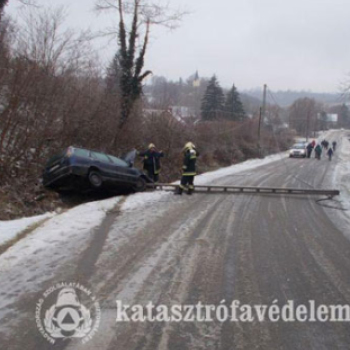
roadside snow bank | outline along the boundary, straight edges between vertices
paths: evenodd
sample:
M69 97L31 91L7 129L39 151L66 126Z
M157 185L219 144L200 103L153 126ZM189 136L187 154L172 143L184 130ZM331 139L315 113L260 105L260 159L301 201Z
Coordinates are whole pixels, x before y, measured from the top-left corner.
M47 213L45 214L31 217L27 217L15 220L5 221L0 221L0 245L1 245L14 238L23 231L45 219L52 217L56 214L54 213Z
M58 267L66 266L68 268L70 261L78 256L86 247L93 236L94 229L100 225L109 210L113 209L118 202L125 197L115 197L110 199L82 204L59 215L53 217L29 235L20 240L0 256L0 274L1 278L0 291L0 320L5 307L18 299L18 291L21 291L20 295L35 291L40 288L40 284L55 275Z
M340 153L336 152L336 156L338 157L338 161L334 171L334 175L332 181L335 186L340 189L340 195L338 198L341 202L344 208L350 211L350 142L347 137L343 137L341 142Z
M228 176L244 171L249 170L274 162L278 161L287 156L287 152L283 152L266 157L262 159L253 159L227 167L214 171L205 173L197 176L195 180L195 185L204 185L209 183L214 180L216 180L223 177Z
M70 237L79 235L83 237L93 229L100 225L105 216L107 211L112 209L123 197L115 197L105 200L92 202L80 205L52 218L34 231L32 234L19 242L0 257L0 261L6 258L7 253L12 254L11 265L17 264L21 259L25 259L39 249L50 248L46 251L50 254L50 250L61 243L71 241ZM20 253L25 246L26 254L16 254L16 250ZM7 223L9 227L11 222Z
M349 229L350 225L350 143L347 134L344 133L340 143L335 153L336 164L330 180L333 187L340 190L340 195L336 197L330 202L327 208L327 213L333 222L344 235L346 237L350 240L350 233Z

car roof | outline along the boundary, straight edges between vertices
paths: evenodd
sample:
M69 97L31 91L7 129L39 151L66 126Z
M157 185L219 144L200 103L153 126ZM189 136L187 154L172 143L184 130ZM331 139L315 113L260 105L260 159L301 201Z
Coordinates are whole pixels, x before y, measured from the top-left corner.
M100 150L98 150L87 148L75 146L69 146L67 149L69 148L78 149L84 150L97 153L101 153L106 155L108 156L112 156L117 158L123 160L123 159L117 156L104 152Z

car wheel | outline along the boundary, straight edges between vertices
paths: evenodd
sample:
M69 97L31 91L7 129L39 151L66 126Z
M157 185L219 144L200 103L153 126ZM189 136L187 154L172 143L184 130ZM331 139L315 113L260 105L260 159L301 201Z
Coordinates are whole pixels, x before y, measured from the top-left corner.
M88 176L90 184L95 188L100 188L102 186L103 182L101 175L96 171L90 171Z
M139 177L135 185L134 184L134 189L136 192L140 192L145 190L147 185L145 179L141 177Z

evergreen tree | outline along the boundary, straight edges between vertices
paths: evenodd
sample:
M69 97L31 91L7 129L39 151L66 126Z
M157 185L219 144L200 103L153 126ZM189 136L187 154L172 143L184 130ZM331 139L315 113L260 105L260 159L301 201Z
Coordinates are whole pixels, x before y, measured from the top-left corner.
M224 108L224 94L215 75L209 80L209 82L202 100L201 107L202 120L213 120L220 116Z
M234 84L233 85L231 89L228 93L227 92L225 103L225 118L234 121L242 121L246 116L240 97L240 96Z

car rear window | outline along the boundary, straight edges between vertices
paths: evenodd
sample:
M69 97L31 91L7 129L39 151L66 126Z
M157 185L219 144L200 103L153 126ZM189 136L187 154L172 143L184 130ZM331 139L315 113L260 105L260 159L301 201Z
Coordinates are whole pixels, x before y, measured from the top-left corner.
M79 157L83 157L88 158L90 154L90 151L85 149L74 148L74 152L73 150L74 155L75 155Z
M128 164L123 160L119 158L109 155L108 156L112 161L115 165L124 167L128 167Z
M109 158L108 158L106 154L95 152L91 152L91 154L93 158L98 160L104 162L110 163L111 162Z

